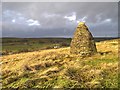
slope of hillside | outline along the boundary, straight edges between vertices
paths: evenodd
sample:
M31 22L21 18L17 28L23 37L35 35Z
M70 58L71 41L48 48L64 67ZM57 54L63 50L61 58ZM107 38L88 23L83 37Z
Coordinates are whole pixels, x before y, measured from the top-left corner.
M111 40L99 42L96 43L97 48L98 52L97 54L90 57L82 58L78 56L72 55L71 56L69 52L70 50L69 46L68 48L53 49L36 51L37 52L32 52L24 53L9 55L1 57L2 58L1 62L2 68L2 80L3 88L117 88L118 86L118 39L114 39L116 40Z

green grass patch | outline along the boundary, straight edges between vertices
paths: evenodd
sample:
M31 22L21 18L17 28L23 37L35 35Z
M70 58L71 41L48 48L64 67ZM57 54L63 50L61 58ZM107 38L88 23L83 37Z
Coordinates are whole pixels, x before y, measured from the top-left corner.
M102 59L98 59L92 60L87 60L83 63L85 63L85 65L89 65L96 66L102 63L114 63L118 62L118 58L109 58L111 59L108 58L104 59L106 58Z
M59 49L59 47L65 47L70 45L70 43L71 39L59 38L3 38L2 41L2 52L1 50L2 55L6 55L18 53L27 52L39 50L44 49L51 49L55 47L56 45Z

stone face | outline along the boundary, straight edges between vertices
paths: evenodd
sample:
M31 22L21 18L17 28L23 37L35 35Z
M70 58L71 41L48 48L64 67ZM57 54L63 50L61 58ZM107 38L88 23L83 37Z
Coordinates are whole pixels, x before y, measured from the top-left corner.
M95 54L97 51L95 43L93 39L93 37L89 30L88 29L88 28L85 24L84 22L80 22L78 25L78 27L77 27L71 42L70 48L70 52L71 54L75 54L81 56L89 56Z

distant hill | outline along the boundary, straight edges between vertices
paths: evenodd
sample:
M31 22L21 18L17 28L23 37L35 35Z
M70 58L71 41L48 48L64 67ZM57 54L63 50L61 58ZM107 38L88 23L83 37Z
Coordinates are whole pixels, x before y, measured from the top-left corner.
M62 37L64 38L58 37L49 37L37 38L24 38L12 37L3 37L0 39L5 39L3 38L10 39L15 39L13 38L18 39L72 39L70 38L66 38ZM116 39L120 38L120 37L94 37L95 41L102 41L107 40Z

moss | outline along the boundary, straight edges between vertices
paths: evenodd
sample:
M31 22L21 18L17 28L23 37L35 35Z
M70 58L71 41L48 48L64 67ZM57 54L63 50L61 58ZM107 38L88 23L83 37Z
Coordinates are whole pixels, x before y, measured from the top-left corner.
M56 78L54 77L53 79L49 80L46 81L47 80L45 79L41 81L36 85L32 88L47 88L45 89L49 88L49 89L54 87L54 86L56 83ZM44 80L45 80L45 81L44 81Z
M104 71L103 74L103 80L101 82L101 86L104 88L118 88L118 78L119 80L118 75L114 70L110 71L112 70L106 70L108 71ZM109 73L108 74L108 72L109 72Z
M23 88L24 84L28 79L29 81L29 78L23 78L25 77L21 78L16 81L15 81L12 83L6 86L8 88Z
M90 60L84 61L84 64L87 65L96 66L101 64L102 63L113 63L118 62L118 58L114 57L115 58L110 58L98 59Z
M55 87L64 88L73 88L77 87L78 83L77 81L72 80L62 77L58 77L57 81L57 85L56 83Z

